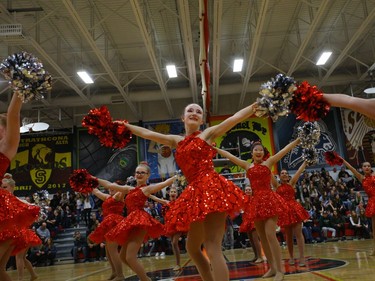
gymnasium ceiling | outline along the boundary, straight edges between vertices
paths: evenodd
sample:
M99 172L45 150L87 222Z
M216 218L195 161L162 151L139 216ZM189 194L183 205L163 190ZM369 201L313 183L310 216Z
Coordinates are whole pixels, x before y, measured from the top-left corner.
M4 59L11 54L23 50L34 54L44 63L45 69L51 73L53 78L53 89L46 99L25 104L21 116L50 124L50 130L80 126L81 119L91 108L107 104L114 118L125 118L131 121L172 119L180 116L185 105L192 102L202 103L201 90L201 74L199 66L200 41L199 0L10 0L0 0L0 24L22 24L22 34L9 36L0 34L0 58ZM370 71L375 67L375 0L208 0L208 13L210 36L209 62L211 71L211 115L230 114L257 99L259 86L279 72L293 77L298 81L306 80L328 93L342 93L368 98L362 91L371 85ZM0 78L0 108L3 113L9 101L10 93L7 82ZM93 75L95 82L89 86L85 85L75 72L83 68ZM333 54L325 66L316 66L315 62L323 50L331 50ZM169 79L164 66L173 61L178 69L178 78ZM244 67L242 72L233 74L232 67L233 58L244 57Z

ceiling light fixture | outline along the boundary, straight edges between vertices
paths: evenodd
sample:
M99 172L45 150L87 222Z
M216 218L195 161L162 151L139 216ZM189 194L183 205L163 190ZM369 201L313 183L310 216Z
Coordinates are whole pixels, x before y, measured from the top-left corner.
M332 52L330 51L326 52L323 52L316 63L316 65L324 65L328 60L332 54Z
M77 73L80 77L86 84L90 84L94 83L93 79L90 76L86 71L78 71Z
M23 118L22 122L22 126L20 128L20 133L35 132L44 131L48 129L49 128L49 124L42 122L40 122L32 123L32 119L28 118Z
M375 87L373 87L373 83L371 82L375 81L373 79L373 71L371 70L370 69L368 73L370 77L370 79L371 87L365 89L364 92L364 93L369 94L375 94Z
M243 59L235 59L233 65L233 72L240 72L242 71L243 63Z
M166 65L166 67L169 78L176 78L177 76L177 72L176 67L173 63L172 65Z

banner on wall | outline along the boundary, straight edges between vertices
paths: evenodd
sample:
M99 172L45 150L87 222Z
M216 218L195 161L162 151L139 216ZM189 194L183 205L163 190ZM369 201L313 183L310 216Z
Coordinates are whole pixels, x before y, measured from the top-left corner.
M31 136L21 137L19 148L17 154L11 162L9 169L16 183L15 196L25 196L39 191L46 190L50 193L69 190L69 185L68 180L72 170L72 157L73 139L71 133L66 135L46 136Z
M375 121L357 112L352 111L347 109L340 109L341 116L345 138L345 144L347 152L347 161L355 167L359 167L361 163L366 161L371 163L373 167L375 164Z
M267 118L262 118L254 117L239 123L223 135L215 140L216 146L222 149L224 149L243 160L250 160L251 156L250 151L251 144L255 141L261 141L263 145L268 149L272 155L274 151L273 135L272 130L272 123L271 119ZM211 121L210 126L216 125L220 123L228 117L226 116L220 116L216 117L213 117ZM232 173L241 172L237 166L232 166L234 167L230 167ZM216 169L219 173L221 168L220 167Z
M335 111L331 110L325 118L318 121L317 122L320 128L321 135L319 143L315 146L318 157L318 162L312 167L321 168L327 166L324 155L326 151L336 151L342 156L342 151L338 144L338 132L337 128L341 128L341 124L338 124L335 118ZM296 119L294 115L292 114L282 119L279 119L274 125L274 130L278 145L278 151L283 148L296 138L297 130L298 127L303 126L304 122ZM295 170L303 163L302 152L302 148L298 146L281 159L280 164L280 169Z
M147 140L143 140L143 149L145 156L143 160L147 162L150 166L151 172L150 180L166 179L167 178L174 175L178 169L174 156L175 150L165 145L160 144L153 141ZM164 134L184 135L184 126L181 120L166 120L168 121L148 122L144 122L144 127L151 130Z

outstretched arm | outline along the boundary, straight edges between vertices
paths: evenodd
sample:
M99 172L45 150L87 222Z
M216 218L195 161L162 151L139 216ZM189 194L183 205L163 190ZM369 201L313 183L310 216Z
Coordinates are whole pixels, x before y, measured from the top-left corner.
M343 158L342 157L340 158L344 161L343 162L347 168L351 171L356 178L362 183L362 182L364 178L365 177L361 174L351 165Z
M277 153L269 158L264 162L264 165L266 165L269 167L273 166L276 163L281 160L282 156L283 157L290 151L299 144L300 140L298 137L297 139L293 141L290 143Z
M99 198L100 200L105 201L109 196L110 198L110 195L102 192L97 188L95 188L94 190L93 188L92 194Z
M148 197L154 201L162 204L163 205L167 205L170 201L162 199L158 197L153 195L149 195Z
M149 195L153 194L157 192L165 187L169 186L170 185L177 179L177 175L174 176L162 182L155 184L150 185L145 187L142 189L144 194L149 197Z
M239 166L245 170L247 170L249 167L250 165L251 164L233 155L227 151L221 149L216 147L214 147L217 151L219 154L228 159L233 163L238 166Z
M242 109L230 117L229 117L219 124L208 128L202 132L201 137L203 139L209 142L211 142L218 137L222 135L233 127L238 123L250 117L255 113L255 108L256 110L257 103L254 103Z
M368 117L372 119L375 119L375 110L374 112L375 104L375 98L370 99L366 99L355 97L350 96L343 94L323 94L324 99L333 106L337 107L341 107L354 110L355 111L367 116Z
M181 136L173 135L167 135L156 132L139 126L133 125L126 123L123 124L134 134L145 139L148 139L153 141L159 143L171 146L172 147L176 147L176 146L178 142L182 137Z
M305 160L304 162L299 168L292 178L291 179L289 183L290 185L294 187L303 171L304 171L307 165L307 163Z
M18 149L20 138L20 112L22 105L22 100L18 97L18 93L14 92L10 103L7 112L7 120L6 133L4 139L0 143L0 151L11 160L15 155Z
M120 185L116 183L112 183L106 180L100 179L98 178L99 185L100 185L107 189L112 189L126 194L127 193L131 190L135 188L134 187L126 185Z

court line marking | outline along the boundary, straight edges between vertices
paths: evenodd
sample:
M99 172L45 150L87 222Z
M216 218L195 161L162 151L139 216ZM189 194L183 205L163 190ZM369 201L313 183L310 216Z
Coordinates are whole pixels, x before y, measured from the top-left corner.
M80 279L88 277L102 272L110 269L111 267L109 266L107 267L106 267L102 269L95 271L90 272L86 274L82 275L72 278L65 280L67 281L71 281L80 280Z

